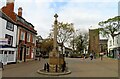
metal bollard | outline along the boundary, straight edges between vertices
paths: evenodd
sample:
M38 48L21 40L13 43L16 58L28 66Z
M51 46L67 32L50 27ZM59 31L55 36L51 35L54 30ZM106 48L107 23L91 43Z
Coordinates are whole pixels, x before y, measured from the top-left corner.
M59 72L57 71L58 67L57 64L56 67L55 72Z

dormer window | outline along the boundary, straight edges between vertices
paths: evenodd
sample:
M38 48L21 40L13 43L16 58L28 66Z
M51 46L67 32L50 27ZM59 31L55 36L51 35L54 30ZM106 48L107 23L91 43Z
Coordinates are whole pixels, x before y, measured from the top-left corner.
M14 24L10 23L12 22L7 22L6 29L11 30L9 31L14 31Z

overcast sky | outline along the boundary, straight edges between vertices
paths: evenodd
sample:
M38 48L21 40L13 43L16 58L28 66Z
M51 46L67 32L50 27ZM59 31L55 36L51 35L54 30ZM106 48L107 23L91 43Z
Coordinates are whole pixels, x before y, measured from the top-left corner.
M57 13L59 17L58 16L58 21L60 22L64 21L63 22L73 23L76 30L77 29L88 30L90 27L91 26L95 27L98 26L98 22L105 20L108 20L106 19L111 18L118 15L118 2L119 0L85 0L15 0L15 7L14 9L17 14L17 8L22 7L23 9L23 18L24 18L29 22L30 22L35 26L35 30L37 30L38 34L39 35L40 35L44 38L48 36L51 28L53 24L54 20L54 14ZM0 8L6 4L6 0L0 0Z

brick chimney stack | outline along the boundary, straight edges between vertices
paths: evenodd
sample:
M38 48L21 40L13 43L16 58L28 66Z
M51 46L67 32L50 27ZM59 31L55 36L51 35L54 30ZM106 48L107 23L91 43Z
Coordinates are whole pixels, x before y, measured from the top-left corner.
M7 5L7 9L8 7L10 11L14 12L14 0L7 0L6 7Z
M21 16L22 18L22 9L23 11L22 7L19 7L18 10L18 16Z

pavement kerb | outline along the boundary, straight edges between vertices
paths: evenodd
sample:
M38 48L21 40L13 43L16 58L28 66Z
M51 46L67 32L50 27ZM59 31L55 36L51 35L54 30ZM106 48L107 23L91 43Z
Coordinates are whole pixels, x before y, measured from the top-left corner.
M66 72L55 73L49 72L43 72L42 70L38 70L37 73L45 75L56 76L62 75L66 75L71 74L71 71L69 70Z

